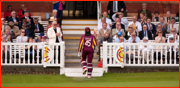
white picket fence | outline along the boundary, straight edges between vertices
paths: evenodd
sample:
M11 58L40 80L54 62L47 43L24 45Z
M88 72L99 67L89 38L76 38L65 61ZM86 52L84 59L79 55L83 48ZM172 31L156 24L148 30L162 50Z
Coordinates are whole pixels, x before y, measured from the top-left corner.
M103 42L103 47L100 48L100 57L103 61L103 68L107 73L108 67L121 67L121 63L115 59L117 53L116 48L118 48L123 47L124 51L123 50L124 62L124 67L129 66L179 66L179 62L176 60L179 60L179 44L177 43L155 43L151 42L147 43L111 43ZM146 53L142 51L140 54L140 46L145 46L149 47L147 49L148 51ZM171 54L172 56L171 48L172 46L177 47L177 51L176 49L173 51L178 53L174 53L174 59L172 59ZM130 53L126 55L127 51L131 51L133 52L132 56ZM170 57L168 61L168 58L168 50L170 50ZM158 52L160 52L160 57L158 60ZM147 57L147 61L145 61L145 53ZM154 59L154 53L156 53L156 57ZM150 59L149 57L150 55L151 57ZM150 48L150 52L149 50ZM176 56L177 54L177 58ZM151 59L151 62L150 60Z
M5 66L12 65L17 65L21 66L20 65L24 66L28 65L29 66L36 66L53 67L59 67L64 68L65 59L64 55L65 57L65 42L63 41L59 43L49 43L48 45L53 48L52 49L53 51L55 47L56 48L54 52L55 54L56 52L55 56L55 60L53 57L53 60L48 64L44 62L44 49L45 43L1 43L1 65L7 65ZM25 52L25 48L26 46L31 47L29 46L33 46L32 53L31 51L32 55L32 63L30 60L30 49L28 48L28 54L26 54L27 52ZM58 52L58 47L60 47L60 52ZM37 46L37 48L35 51L35 46ZM60 58L58 58L58 56L60 53ZM25 57L25 55L27 55L28 58ZM41 52L41 53L38 52L42 51ZM5 54L4 52L5 49ZM36 51L36 55L35 53ZM54 58L54 55L53 56Z

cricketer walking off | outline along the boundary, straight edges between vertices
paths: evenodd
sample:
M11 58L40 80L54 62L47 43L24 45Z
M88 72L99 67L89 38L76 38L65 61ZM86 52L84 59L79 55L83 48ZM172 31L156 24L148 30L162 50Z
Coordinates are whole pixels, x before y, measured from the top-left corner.
M87 77L90 78L91 78L92 74L93 66L92 62L94 54L94 48L97 44L95 36L91 34L91 31L89 27L86 27L85 30L85 34L81 36L81 37L78 50L78 56L80 56L81 49L82 49L81 64L81 65L83 69L83 74L86 74L87 71ZM86 57L88 57L87 60L86 62Z

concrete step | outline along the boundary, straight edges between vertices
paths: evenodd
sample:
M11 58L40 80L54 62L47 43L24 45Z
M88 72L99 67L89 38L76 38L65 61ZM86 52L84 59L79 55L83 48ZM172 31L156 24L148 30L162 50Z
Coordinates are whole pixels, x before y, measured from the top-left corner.
M79 62L70 62L72 63L65 62L65 67L71 68L72 67L81 67L81 63ZM93 67L98 67L98 62L93 62ZM79 59L79 61L80 61L80 60Z
M66 19L62 21L62 24L97 24L99 22L95 19Z
M82 73L83 73L82 68L65 68L65 75L68 77L87 77L87 72L84 76ZM99 77L103 76L103 69L101 68L93 68L92 75L92 77Z

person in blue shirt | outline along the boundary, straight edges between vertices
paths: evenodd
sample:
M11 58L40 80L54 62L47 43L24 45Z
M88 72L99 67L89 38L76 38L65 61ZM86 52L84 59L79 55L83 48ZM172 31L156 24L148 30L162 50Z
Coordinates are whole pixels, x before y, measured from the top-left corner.
M140 43L140 38L138 37L136 32L132 32L134 33L131 33L131 37L128 39L128 43Z
M122 32L118 31L120 32L116 33L118 34L113 37L114 43L119 43L120 39L122 36ZM124 43L126 43L126 39L124 37Z

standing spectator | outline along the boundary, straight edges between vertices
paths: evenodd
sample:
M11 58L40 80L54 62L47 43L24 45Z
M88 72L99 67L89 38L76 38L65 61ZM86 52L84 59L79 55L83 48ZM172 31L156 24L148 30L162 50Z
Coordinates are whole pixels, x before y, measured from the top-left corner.
M152 33L150 34L154 34L156 31L156 27L152 22L151 24L151 19L149 18L147 18L147 30L150 32ZM153 37L155 35L151 36Z
M169 38L172 37L173 39L173 43L179 43L179 36L177 35L177 31L174 27L171 31L172 35L171 34L168 38L168 41L167 41L169 44Z
M17 26L20 27L19 22L19 20L16 16L16 12L14 11L11 12L11 17L8 18L8 22L12 21L16 27Z
M1 18L1 35L5 34L4 33L4 30L6 26L5 21L5 19L3 18Z
M140 14L141 12L145 13L145 15L147 18L151 18L152 20L152 16L151 11L150 11L146 9L147 5L147 3L142 3L142 9L138 11L138 20L140 18Z
M107 25L108 23L110 27L112 27L112 23L111 19L107 18L107 12L103 12L103 17L105 18Z
M146 24L146 17L144 13L142 11L140 14L140 18L137 20L142 24L140 25Z
M26 25L25 36L30 37L32 37L34 40L35 34L33 29L32 29L30 24L28 23L26 23Z
M112 18L116 23L116 19L119 18L120 18L121 23L126 26L125 27L124 30L126 27L126 30L128 26L126 25L128 25L128 21L127 18L122 17L124 16L122 12L118 12L114 14L113 14Z
M134 31L133 26L131 25L129 25L128 30L125 35L125 37L127 40L131 37L131 33L135 32Z
M134 31L138 33L141 31L142 31L142 27L140 22L137 21L137 17L135 16L132 17L132 22L129 23L128 26L131 25L133 25Z
M100 18L102 19L98 21L98 31L102 29L103 27L102 28L103 23L105 23L107 24L107 29L111 30L111 26L110 28L109 24L106 23L106 18L105 20L105 18Z
M40 33L40 36L44 36L44 29L43 25L42 25L38 22L38 18L35 18L34 21L35 24L33 25L33 29L36 29L34 30L35 32L36 33Z
M152 20L154 22L159 22L160 20L160 13L157 11L155 11L154 14L154 16Z
M25 29L21 29L20 32L20 37L19 35L16 39L16 43L26 43L28 37L26 36L25 35Z
M120 39L122 36L122 32L119 31L116 36L115 34L113 38L114 42L115 43L119 43L120 41L125 43L126 43L126 40L123 36L123 41Z
M172 17L171 20L171 22L168 26L168 28L167 33L171 33L171 31L174 27L175 28L177 32L179 30L179 26L180 25L176 24L176 21L174 17Z
M32 17L30 17L29 10L25 10L27 11L24 11L24 17L21 18L21 25L23 21L23 19L26 19L29 24L30 22L31 26L34 25L34 22Z
M55 8L52 13L53 14L52 18L55 18L53 19L57 21L57 10Z
M139 31L139 37L141 40L145 37L146 37L150 40L152 40L152 33L147 30L147 25L145 24L143 25L143 29L140 33Z
M116 28L116 23L119 22L120 22L120 24L122 29L125 29L125 25L121 23L121 19L120 18L116 18L115 22L117 22L112 25L112 29Z
M19 20L22 21L21 18L24 17L24 14L26 10L28 10L26 6L23 4L21 5L21 9L19 10L18 11ZM30 18L31 16L31 14L29 13Z
M168 25L165 23L164 22L164 17L160 17L160 23L156 25L158 25L161 24L162 28L162 32L163 30L166 34L167 32Z
M123 30L121 27L120 22L117 22L116 24L116 28L114 29L112 29L112 36L116 35L119 31L121 32L123 37L125 36L124 28Z
M164 17L164 21L165 19L164 23L167 23L167 25L170 24L171 18L171 13L172 12L168 11L167 10L166 17Z
M7 11L4 12L4 17L6 21L7 21L10 16L11 18L12 6L10 5L7 6Z
M147 62L147 59L149 59L149 61L150 63L152 59L151 55L153 54L151 54L152 50L152 46L146 46L149 44L142 46L141 44L140 49L140 55L144 58L145 62ZM143 43L148 43L148 38L146 37L143 38ZM144 54L143 55L143 53L144 53ZM149 53L150 54L148 54L148 53ZM145 57L143 57L143 56L144 56ZM148 58L147 57L148 55Z
M8 29L10 29L10 34L12 38L13 39L15 39L18 35L19 37L20 32L19 31L19 27L14 25L14 24L11 20L6 27Z
M132 32L134 33L131 33L131 37L128 39L128 43L140 43L140 38L138 37L136 32Z
M158 34L158 31L161 31L163 32L162 33L162 36L165 37L165 31L163 31L162 30L162 28L161 24L158 24L157 26L157 30L155 34L154 35L154 40L157 35L158 37L159 32Z
M107 8L108 13L110 14L110 18L112 19L112 15L117 12L122 12L126 11L126 6L124 2L122 1L109 1Z

